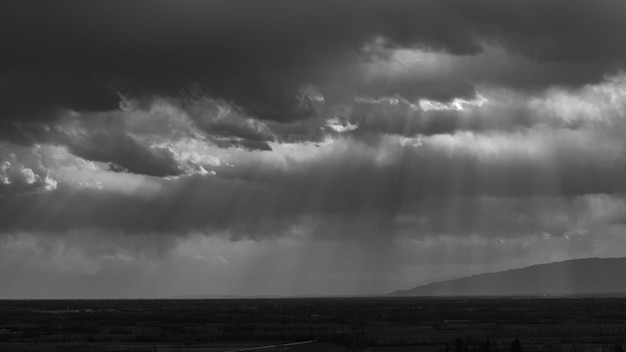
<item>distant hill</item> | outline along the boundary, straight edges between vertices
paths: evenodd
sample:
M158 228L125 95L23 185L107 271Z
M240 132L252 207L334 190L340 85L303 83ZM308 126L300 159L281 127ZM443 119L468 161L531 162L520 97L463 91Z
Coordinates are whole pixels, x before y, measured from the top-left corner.
M437 282L391 293L395 296L474 296L497 295L605 295L609 294L626 295L626 258L590 258L588 259L579 259L531 266L523 268L478 275L457 279Z

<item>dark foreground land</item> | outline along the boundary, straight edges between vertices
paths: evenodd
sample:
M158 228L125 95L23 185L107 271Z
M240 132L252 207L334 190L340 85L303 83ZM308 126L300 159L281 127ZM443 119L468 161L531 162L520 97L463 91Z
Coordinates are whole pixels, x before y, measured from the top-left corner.
M383 352L410 351L460 352L527 351L622 351L626 341L626 298L524 298L352 298L183 300L65 300L45 301L25 300L0 301L0 351L212 351L255 351L255 347L267 347L258 351L379 351Z

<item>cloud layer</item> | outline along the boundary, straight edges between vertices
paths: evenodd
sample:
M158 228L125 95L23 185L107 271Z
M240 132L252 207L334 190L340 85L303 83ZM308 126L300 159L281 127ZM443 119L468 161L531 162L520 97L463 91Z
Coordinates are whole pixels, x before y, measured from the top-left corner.
M589 255L614 255L623 243L618 234L624 226L626 193L626 76L623 72L626 50L619 40L626 27L622 18L626 5L615 1L414 1L231 1L160 0L148 2L61 3L0 5L0 40L3 44L0 80L0 261L27 275L44 278L46 270L86 297L94 297L97 278L112 285L141 277L148 281L129 291L109 287L107 295L146 295L151 282L164 294L179 294L166 288L184 271L218 284L226 284L230 293L273 293L258 280L245 281L272 271L317 293L338 286L336 293L370 293L380 284L392 290L408 282L461 274L466 266L475 272ZM0 296L14 298L37 288L14 278ZM272 282L283 293L305 293L294 286ZM212 291L182 279L183 291ZM273 258L283 256L295 272L287 272ZM167 280L156 277L154 269L169 273ZM308 285L297 277L313 275Z
M70 0L60 4L5 4L2 13L1 39L4 44L2 96L8 99L2 104L5 114L23 115L23 111L39 112L62 106L77 110L107 110L117 108L119 92L148 99L154 94L179 94L180 90L206 92L242 107L248 113L263 119L284 121L311 115L309 103L297 94L303 84L316 84L330 98L338 99L347 94L379 95L398 94L410 99L422 97L441 99L472 95L475 80L525 88L543 87L555 84L576 85L598 81L609 71L620 68L626 57L619 35L626 29L621 17L625 5L615 1L509 1L505 2L448 0L435 3L406 1L274 1L250 4L242 1L158 1L130 3L118 1L92 5ZM451 54L441 62L425 62L428 71L404 76L389 50L417 48ZM491 50L493 46L501 47L503 51Z

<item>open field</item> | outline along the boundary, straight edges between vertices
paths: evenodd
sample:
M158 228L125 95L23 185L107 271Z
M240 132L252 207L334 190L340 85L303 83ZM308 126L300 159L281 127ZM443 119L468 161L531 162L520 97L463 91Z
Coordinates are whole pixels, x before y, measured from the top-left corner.
M27 300L0 301L0 351L206 351L217 352L254 350L267 351L327 351L366 350L386 352L431 351L469 352L512 351L511 342L518 338L524 351L621 351L626 339L626 298L447 298L382 298L245 299L213 300L61 300L49 301ZM308 342L303 344L285 345L295 342Z

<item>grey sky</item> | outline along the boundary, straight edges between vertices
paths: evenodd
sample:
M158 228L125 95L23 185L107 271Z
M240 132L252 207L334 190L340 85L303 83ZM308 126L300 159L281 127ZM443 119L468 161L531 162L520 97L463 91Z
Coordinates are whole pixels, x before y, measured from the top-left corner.
M430 279L504 269L556 260L592 256L621 256L626 218L626 84L624 44L626 3L617 1L399 1L231 1L159 0L143 2L111 1L3 2L0 6L0 182L0 264L0 297L145 297L192 294L363 294L391 291Z

